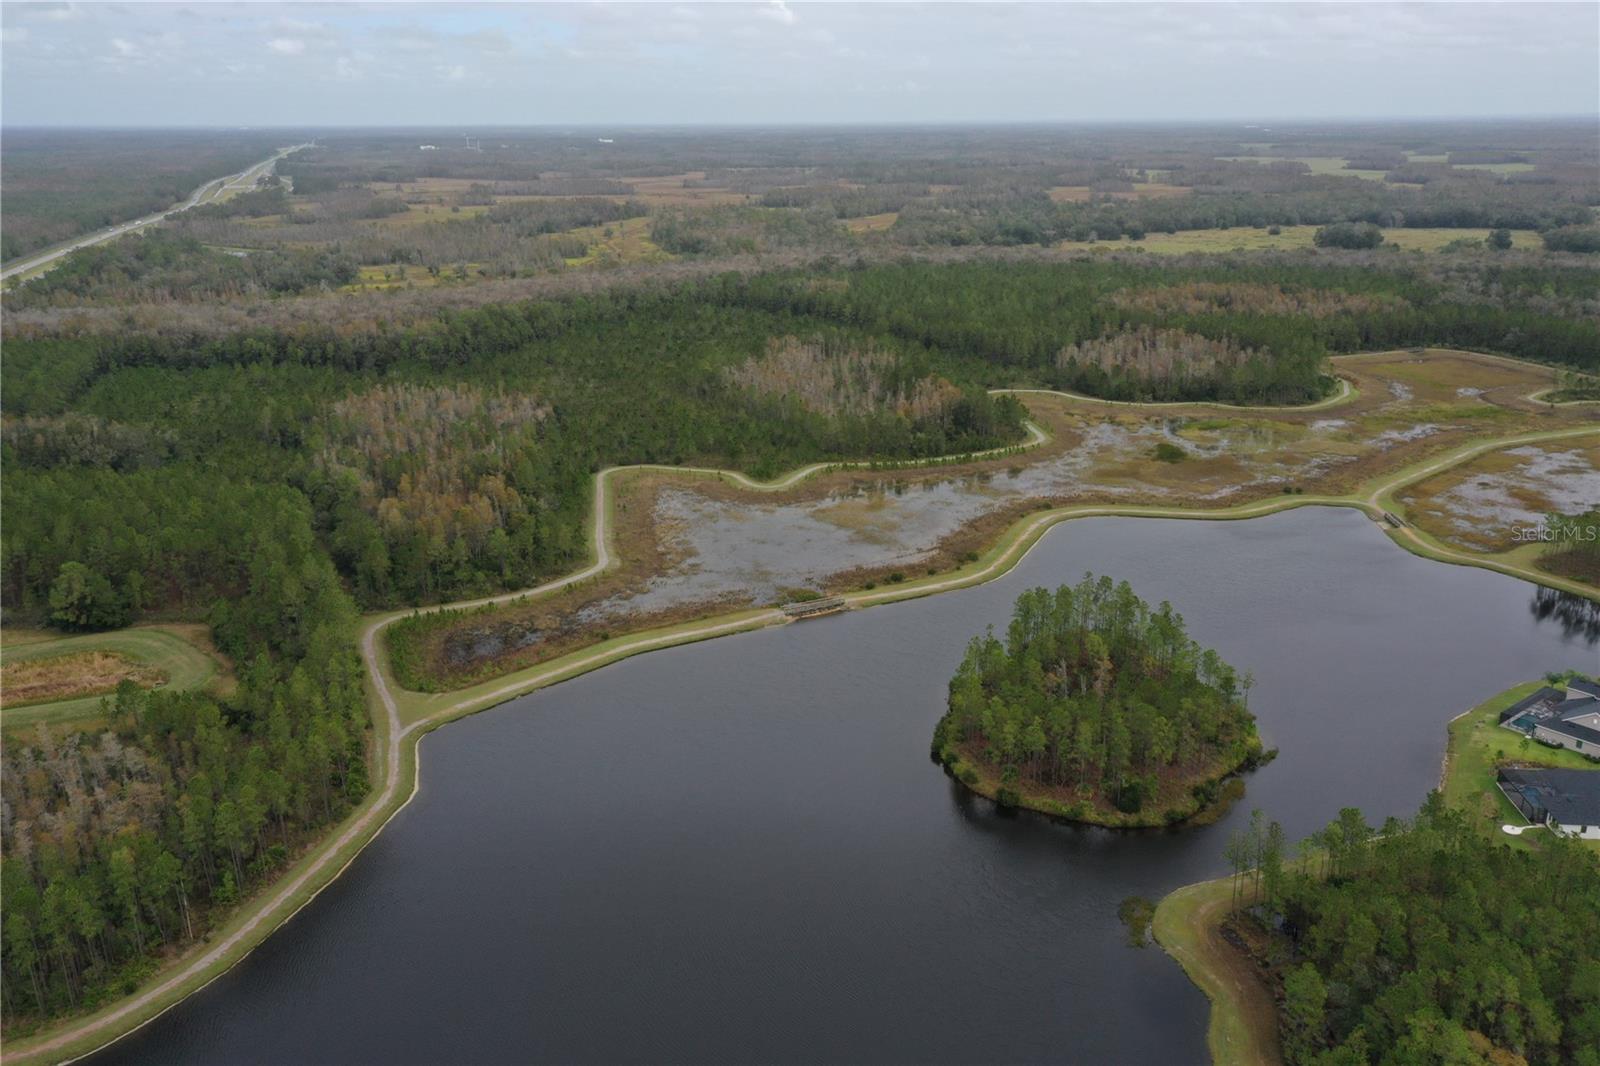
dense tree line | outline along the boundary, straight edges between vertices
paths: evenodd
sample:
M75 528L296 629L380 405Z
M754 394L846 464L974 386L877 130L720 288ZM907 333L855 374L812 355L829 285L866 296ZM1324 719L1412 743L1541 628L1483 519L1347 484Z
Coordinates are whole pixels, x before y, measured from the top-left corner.
M1545 517L1543 525L1556 539L1545 546L1538 561L1539 567L1548 571L1592 584L1600 585L1600 505L1581 513L1567 515L1553 512Z
M593 472L612 462L731 462L764 477L809 461L871 457L915 459L993 447L1022 438L1020 406L986 394L958 362L893 339L873 346L856 330L701 299L686 291L666 297L637 294L538 305L462 317L439 336L400 335L373 349L266 334L188 346L125 341L90 353L88 367L60 357L61 346L9 345L5 370L21 383L8 397L6 506L30 511L5 529L5 592L16 611L42 613L59 564L80 557L83 538L99 538L94 568L118 584L140 574L134 614L160 604L192 611L230 570L212 565L209 546L228 533L230 519L201 530L207 496L230 500L253 484L298 491L310 502L319 534L363 604L411 602L523 584L572 564L585 550L583 525ZM865 406L809 408L733 372L783 336L882 353L883 386ZM50 358L76 384L48 388ZM539 415L496 422L495 405ZM72 515L75 528L57 537L51 523Z
M1240 190L1236 174L1217 176L1218 186L1190 185L1190 195L1134 197L1097 196L1082 202L1057 202L1041 187L969 187L953 193L906 202L889 234L896 243L907 245L1046 245L1061 241L1114 241L1124 236L1137 240L1148 233L1293 225L1361 224L1380 227L1549 229L1592 225L1594 216L1582 190L1563 198L1541 188L1457 176L1455 181L1430 184L1423 190L1340 177L1305 178L1295 175L1280 189ZM1207 181L1199 174L1189 174L1184 183Z
M1600 330L1591 313L1600 301L1600 272L1554 266L1475 267L1434 276L1427 271L1277 260L1168 264L1088 261L1045 263L981 260L948 264L907 263L833 272L822 281L812 274L780 272L717 281L722 299L827 318L950 352L979 356L993 385L1047 381L1062 347L1148 323L1271 352L1275 381L1265 383L1265 391L1224 396L1240 402L1287 402L1271 392L1281 385L1290 396L1317 392L1318 357L1328 353L1432 345L1495 351L1556 365L1600 369ZM1155 292L1198 283L1260 286L1284 298L1236 300L1227 295L1168 309L1166 298L1135 299L1140 290ZM1317 302L1346 304L1330 313L1304 315L1286 297L1309 290L1322 294Z
M1327 352L1427 344L1487 349L1593 368L1600 345L1595 323L1570 312L1595 297L1593 272L1511 265L1484 279L1325 266L1150 266L1118 262L1014 263L986 261L732 275L665 289L623 290L438 315L424 325L366 332L257 330L210 338L137 333L83 341L10 341L1 370L6 398L7 504L42 496L40 515L77 514L81 528L60 534L26 516L7 523L5 589L10 604L42 614L59 565L77 558L83 536L102 537L107 566L92 565L118 588L133 572L159 593L131 613L168 603L188 611L216 592L161 571L109 509L82 513L74 492L149 512L154 494L186 508L192 495L269 482L292 487L310 501L316 530L363 604L406 602L522 584L570 564L583 552L582 526L592 472L607 463L712 461L767 475L804 462L867 456L917 458L994 446L1019 437L1017 409L987 397L982 386L1049 385L1120 399L1218 399L1249 403L1302 402L1325 394ZM453 406L404 405L404 433L378 452L350 450L336 405L404 386L516 399L534 397L549 413L487 444L443 417ZM785 382L802 372L769 358L782 338L794 338L790 349L857 353L818 373L845 392L802 399ZM195 553L170 540L161 546L168 570L205 569L210 535L194 529ZM876 383L863 390L853 376L870 369ZM98 485L116 471L133 479Z
M1593 934L1600 926L1600 870L1593 854L1578 842L1544 834L1532 851L1512 849L1483 833L1434 793L1412 821L1390 820L1376 832L1354 808L1306 842L1304 862L1289 863L1280 834L1275 843L1259 832L1230 846L1241 895L1282 946L1280 1021L1286 1058L1295 1066L1358 1066L1369 1063L1600 1063L1600 946Z
M934 747L949 762L963 754L1001 772L1001 803L1026 803L1031 789L1070 789L1087 808L1102 803L1133 814L1162 799L1178 810L1214 793L1215 781L1260 755L1260 743L1245 702L1250 680L1188 637L1182 618L1166 603L1152 609L1124 582L1088 575L1077 585L1032 589L1018 597L1003 641L991 634L973 639L949 687L949 710L936 729Z
M354 607L311 529L309 509L285 491L256 488L248 501L216 496L214 520L238 516L239 527L214 535L200 524L172 529L172 539L227 535L232 540L215 544L215 563L228 570L226 594L209 612L217 645L238 664L238 688L225 698L198 692L145 692L126 682L108 704L104 731L58 735L42 725L33 741L8 738L0 771L0 845L3 849L3 941L0 962L7 1025L88 1007L132 990L165 951L204 937L242 896L279 873L315 831L341 818L368 790L366 697L353 639ZM139 570L117 571L118 561L104 558L98 580L125 597ZM68 497L28 501L51 507L60 532L86 518ZM169 535L165 524L136 522L135 537L153 540ZM90 560L109 526L103 524L77 545ZM63 563L58 581L89 571L85 563ZM29 512L8 504L8 518Z
M337 287L353 282L359 274L357 262L349 255L327 249L250 250L234 254L202 245L198 240L160 227L78 251L51 271L16 287L5 297L10 307L66 306L139 297L143 299L169 300L293 294L316 288Z
M181 202L208 180L240 171L294 140L283 132L196 130L58 130L13 128L6 133L6 151L0 161L0 182L5 189L6 209L0 224L0 259L10 260L92 230L161 210Z
M1361 222L1340 222L1321 227L1314 234L1315 246L1352 249L1365 249L1374 248L1383 243L1384 237L1380 227L1371 223Z
M1542 235L1545 246L1550 250L1589 254L1600 253L1600 226L1592 225L1568 225L1549 230Z

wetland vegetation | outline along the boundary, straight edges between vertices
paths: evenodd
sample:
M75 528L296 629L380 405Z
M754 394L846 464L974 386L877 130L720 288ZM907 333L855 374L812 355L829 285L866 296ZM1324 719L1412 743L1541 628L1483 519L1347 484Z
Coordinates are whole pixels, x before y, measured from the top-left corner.
M418 613L374 642L406 688L449 692L644 628L821 593L903 585L974 563L1000 533L1039 508L1099 501L1205 510L1286 495L1335 498L1475 440L1593 424L1588 407L1529 403L1530 393L1600 369L1588 148L1570 128L1518 127L1524 170L1482 171L1463 151L1506 130L1419 126L1388 147L1389 182L1331 160L1374 163L1368 134L1289 129L1268 154L1225 131L830 134L649 134L607 153L551 132L509 134L499 148L419 154L414 133L345 131L284 161L260 187L90 250L5 291L1 585L8 622L93 631L158 620L207 626L238 683L189 685L84 657L42 705L5 710L6 1036L110 1001L205 937L369 796L378 746L358 657L358 616L537 586L585 564L596 472L636 464L724 466L762 480L814 462L830 468L752 503L732 479L647 469L617 475L617 564L578 587L483 611ZM993 764L994 788L1034 789L1091 821L1161 821L1190 814L1255 747L1235 677L1197 653L1167 611L1133 611L1174 659L1147 672L1128 630L1101 617L1062 631L1081 690L1042 701L992 676L1004 720L960 725L970 766ZM6 257L136 210L267 155L253 134L184 157L156 138L142 164L55 200L40 192L58 173L7 144ZM1429 252L1320 248L1240 258L1113 251L1162 238L1291 237L1346 224L1407 233ZM1511 248L1448 246L1441 229L1479 240L1492 228L1516 231ZM1547 494L1539 512L1593 513L1584 491ZM1112 673L1095 687L1088 637L1104 642ZM1433 351L1429 345L1497 352L1539 365ZM1592 582L1587 561L1567 559L1551 569ZM1207 697L1172 703L1179 674ZM125 678L101 713L98 693L118 670ZM1022 454L1028 419L1049 438ZM1416 525L1438 532L1420 501Z

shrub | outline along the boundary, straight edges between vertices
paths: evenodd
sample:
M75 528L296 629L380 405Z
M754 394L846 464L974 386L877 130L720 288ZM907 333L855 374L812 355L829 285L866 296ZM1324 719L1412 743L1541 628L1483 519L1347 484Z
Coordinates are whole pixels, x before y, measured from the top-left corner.
M1370 223L1343 222L1333 224L1319 228L1314 235L1314 243L1319 247L1354 249L1372 249L1383 243L1383 234L1381 228Z
M1586 226L1568 226L1550 230L1543 234L1543 240L1547 250L1583 253L1593 253L1600 252L1600 226L1590 225Z
M1168 441L1163 441L1155 445L1154 456L1157 460L1168 463L1177 463L1186 459L1189 455L1184 449Z

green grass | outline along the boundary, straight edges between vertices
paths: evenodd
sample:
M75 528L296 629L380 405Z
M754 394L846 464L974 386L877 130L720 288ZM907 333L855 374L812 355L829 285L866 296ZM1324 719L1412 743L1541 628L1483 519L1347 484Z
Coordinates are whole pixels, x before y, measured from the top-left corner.
M1275 1013L1269 1010L1265 990L1249 1004L1237 994L1237 959L1224 958L1207 932L1222 917L1232 903L1233 883L1228 877L1182 887L1160 900L1151 923L1153 938L1180 964L1193 983L1203 991L1211 1003L1207 1040L1212 1062L1224 1066L1251 1066L1281 1063Z
M211 936L212 943L251 922L259 922L220 958L160 992L153 1001L127 1013L101 1034L76 1036L48 1054L54 1061L82 1055L166 1009L234 965L273 930L330 883L414 793L418 770L416 740L443 723L636 654L785 621L778 610L754 610L617 638L524 671L454 693L431 695L398 690L381 652L375 665L393 690L402 725L411 724L397 744L397 792L380 805L387 765L381 757L375 772L373 798L352 813L321 845L308 849L282 878L263 887ZM1376 502L1411 481L1438 471L1440 459L1388 478L1368 499L1358 495L1275 498L1217 511L1143 507L1081 506L1039 512L1018 521L977 558L955 570L876 591L846 594L850 606L861 607L913 598L986 582L1007 573L1054 524L1076 517L1117 514L1178 519L1238 520L1305 505L1355 506L1371 513ZM1229 1019L1224 1005L1221 1020L1214 1015L1209 1039L1219 1062L1276 1062L1276 1057L1251 1057L1246 1018ZM1185 908L1204 905L1205 898L1174 894L1157 911L1153 926L1158 939L1182 961L1181 929L1192 925ZM35 1036L9 1042L8 1059L19 1061L41 1057L39 1044L57 1034L119 1009L115 1002L91 1015L61 1021ZM369 687L377 751L388 751L388 717L375 690ZM284 884L326 859L331 859L269 913L263 913L266 900ZM1446 549L1429 549L1402 537L1391 537L1409 550L1447 562L1505 567L1457 557ZM1486 445L1466 446L1444 457L1443 463L1463 462ZM365 628L407 612L367 617ZM150 983L173 979L176 962ZM787 485L808 472L802 471L765 487ZM189 959L204 953L202 944L190 950ZM1533 437L1569 436L1573 430ZM1214 993L1193 970L1196 983ZM715 471L698 471L708 476L729 476ZM1557 588L1572 583L1546 581ZM1505 440L1486 444L1503 448ZM41 642L17 647L38 648Z
M219 661L171 628L145 626L104 633L37 639L36 631L25 631L20 642L13 643L7 634L0 634L0 662L9 663L81 652L102 651L115 653L160 670L167 678L166 688L180 691L202 687L215 681L223 671ZM99 719L101 695L0 709L0 728L7 733L31 729L43 722L54 728L87 724Z
M1447 804L1467 812L1483 830L1513 847L1530 848L1530 838L1501 834L1499 827L1505 824L1522 825L1527 821L1511 804L1497 786L1497 767L1505 761L1551 767L1585 769L1600 773L1600 765L1571 750L1547 747L1499 726L1498 715L1505 708L1532 693L1547 682L1537 681L1522 684L1488 699L1451 722L1441 789ZM1600 842L1586 842L1600 849Z

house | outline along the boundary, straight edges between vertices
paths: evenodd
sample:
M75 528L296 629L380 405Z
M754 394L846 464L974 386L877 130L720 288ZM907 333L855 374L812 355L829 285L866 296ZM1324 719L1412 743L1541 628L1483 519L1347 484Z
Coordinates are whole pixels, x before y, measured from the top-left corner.
M1566 748L1600 761L1600 684L1584 678L1572 678L1561 688L1546 686L1503 711L1499 717L1499 725L1551 746Z
M1502 768L1497 776L1499 786L1510 802L1534 825L1544 825L1558 832L1587 839L1600 840L1600 770Z

